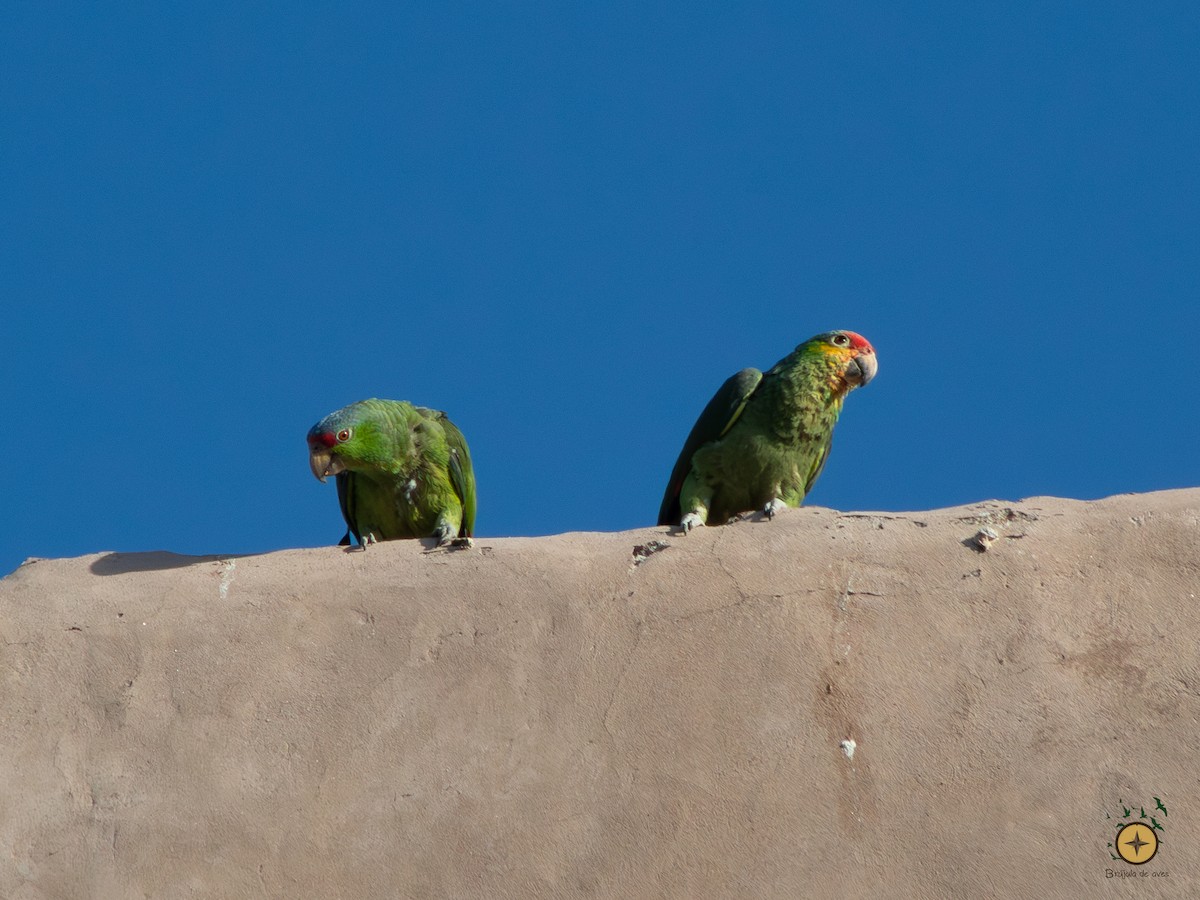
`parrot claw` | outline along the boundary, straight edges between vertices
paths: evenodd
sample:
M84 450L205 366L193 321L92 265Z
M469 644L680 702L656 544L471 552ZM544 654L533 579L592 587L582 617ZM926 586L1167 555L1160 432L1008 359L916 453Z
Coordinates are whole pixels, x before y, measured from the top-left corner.
M378 540L374 534L369 532L362 535L361 540L361 547L365 550L368 545L379 543Z
M774 498L767 503L763 509L763 513L767 520L771 520L781 511L788 508L787 504L777 498Z
M691 512L684 516L680 523L681 533L687 534L699 527L704 527L705 523L703 519L696 512Z

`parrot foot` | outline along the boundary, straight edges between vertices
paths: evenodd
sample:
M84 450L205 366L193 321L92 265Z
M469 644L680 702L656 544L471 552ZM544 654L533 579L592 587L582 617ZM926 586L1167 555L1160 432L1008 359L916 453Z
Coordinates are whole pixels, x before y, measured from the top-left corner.
M473 542L470 537L458 537L458 527L446 524L438 526L432 535L437 541L437 549L463 549L473 547Z
M455 537L442 539L435 533L438 543L433 547L425 550L424 553L429 554L443 553L474 548L474 543L472 537Z
M681 532L686 535L697 528L705 526L705 522L701 516L695 512L691 512L684 516L680 523Z
M763 509L763 513L767 520L771 520L781 511L788 508L787 504L777 498L774 498L767 503Z
M363 549L372 544L377 544L378 540L373 533L368 532L362 535L361 540L361 545Z

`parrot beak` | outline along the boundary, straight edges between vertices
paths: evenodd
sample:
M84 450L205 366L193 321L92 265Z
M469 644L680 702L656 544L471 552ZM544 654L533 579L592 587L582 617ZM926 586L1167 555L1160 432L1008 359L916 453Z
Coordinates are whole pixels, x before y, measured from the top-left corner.
M310 467L315 477L323 484L328 476L337 474L345 470L344 462L328 448L315 443L310 448Z
M849 361L843 374L844 379L851 388L864 386L874 378L877 372L877 360L873 351L859 354Z

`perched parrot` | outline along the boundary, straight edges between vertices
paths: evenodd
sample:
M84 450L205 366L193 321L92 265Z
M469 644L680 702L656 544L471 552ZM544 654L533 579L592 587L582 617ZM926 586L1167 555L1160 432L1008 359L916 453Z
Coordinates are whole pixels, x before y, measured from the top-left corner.
M472 537L476 510L476 488L468 447L462 434L443 412L420 407L401 401L367 398L329 414L310 429L307 436L311 471L323 483L328 475L335 475L340 506L349 530L341 543L349 544L351 535L363 546L377 541L435 536L440 547Z
M809 339L765 373L748 367L728 379L704 409L688 437L671 474L660 509L658 525L680 525L684 534L703 524L723 524L742 512L761 509L769 519L786 507L800 505L818 477L829 454L833 430L848 392L871 381L878 369L874 349L866 339L851 331L830 331Z

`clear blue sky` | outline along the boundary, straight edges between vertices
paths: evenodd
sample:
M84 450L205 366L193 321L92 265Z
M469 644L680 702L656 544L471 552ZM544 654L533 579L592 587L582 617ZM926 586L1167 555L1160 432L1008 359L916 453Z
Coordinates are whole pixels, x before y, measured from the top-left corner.
M878 348L880 376L848 399L829 464L809 502L844 509L910 510L1040 494L1085 498L1198 484L1200 430L1191 344L1200 321L1200 7L1190 3L642 3L260 4L217 1L191 9L160 3L9 5L0 45L0 273L4 302L0 380L8 424L0 573L29 556L67 556L103 550L241 553L334 543L343 532L333 486L310 476L304 434L326 412L371 395L444 408L466 433L476 462L481 536L624 529L653 523L667 474L696 415L725 378L745 365L768 367L809 335L835 327L862 331Z

